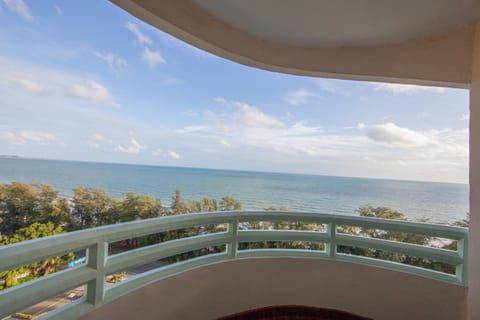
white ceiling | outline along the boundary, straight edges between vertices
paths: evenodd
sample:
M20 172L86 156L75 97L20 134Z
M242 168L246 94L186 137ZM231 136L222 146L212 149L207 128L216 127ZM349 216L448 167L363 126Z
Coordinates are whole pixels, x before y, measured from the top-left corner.
M398 43L409 40L443 33L451 29L462 27L480 20L480 0L192 0L194 3L226 23L270 41L296 46L321 48L366 46Z

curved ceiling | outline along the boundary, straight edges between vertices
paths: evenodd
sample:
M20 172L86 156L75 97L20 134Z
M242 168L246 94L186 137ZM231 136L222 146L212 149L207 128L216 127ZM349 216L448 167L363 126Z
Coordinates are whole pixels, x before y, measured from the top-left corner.
M440 34L471 24L480 19L480 1L472 0L378 0L279 0L192 0L196 5L226 23L264 39L293 46L318 48L372 46L399 43L417 38Z
M247 65L272 71L302 75L348 79L391 82L468 88L471 82L473 50L475 39L480 37L480 0L168 0L110 0L140 19L188 43L222 57Z

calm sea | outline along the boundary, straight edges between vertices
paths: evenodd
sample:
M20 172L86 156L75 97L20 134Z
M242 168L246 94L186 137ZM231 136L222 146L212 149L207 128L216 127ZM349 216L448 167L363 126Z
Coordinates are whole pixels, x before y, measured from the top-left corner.
M447 223L464 218L469 209L468 204L468 185L460 184L390 180L274 173L236 171L135 165L24 159L14 159L0 158L0 183L6 183L14 181L29 182L35 181L49 183L59 190L66 196L72 196L72 187L83 186L94 186L102 188L114 197L120 197L122 193L133 192L151 195L160 199L164 205L168 205L176 189L180 189L185 198L199 198L207 196L219 199L228 194L239 200L245 209L263 209L273 205L286 205L291 210L356 215L356 209L363 205L384 206L399 210L412 220L426 218L435 223Z

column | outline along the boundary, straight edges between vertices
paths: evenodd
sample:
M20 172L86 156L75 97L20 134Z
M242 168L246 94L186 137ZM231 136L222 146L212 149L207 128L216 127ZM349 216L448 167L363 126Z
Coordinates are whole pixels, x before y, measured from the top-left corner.
M470 260L469 267L470 281L468 298L469 320L480 319L480 23L477 23L473 49L472 72L472 81L470 91L470 237L469 256Z

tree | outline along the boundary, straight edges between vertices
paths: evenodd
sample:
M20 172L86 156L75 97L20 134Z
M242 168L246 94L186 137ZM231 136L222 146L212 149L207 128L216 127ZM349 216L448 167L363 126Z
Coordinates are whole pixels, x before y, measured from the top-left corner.
M212 198L207 197L203 197L201 200L201 205L200 205L202 213L203 212L208 212L217 211L218 209L218 205L216 200Z
M33 187L30 185L18 182L13 182L10 184L4 184L0 185L0 210L2 218L1 230L0 231L8 235L12 234L17 230L30 224L38 219L38 211L36 210L37 202L36 193Z
M165 209L162 205L160 200L147 195L141 195L133 193L128 193L123 195L122 199L116 202L114 211L115 211L119 221L122 222L143 219L158 217L166 214Z
M0 232L7 235L11 235L21 228L23 228L35 222L45 223L49 221L66 226L72 221L69 212L68 200L59 197L59 192L50 185L42 183L37 183L27 184L19 182L13 182L10 184L0 184L0 217L1 221L0 228Z
M42 183L33 184L33 185L37 192L38 209L39 217L39 222L44 223L51 222L57 225L61 225L67 227L71 225L73 221L72 217L70 213L70 208L69 201L65 198L59 198L59 191L56 190L50 185Z
M345 246L338 246L338 252L392 261L421 267L449 273L454 273L455 267L444 263L397 253L389 252L378 250L364 248ZM410 243L420 245L426 245L433 240L431 237L417 234L413 234L393 231L344 226L340 228L340 232L351 234L359 236L376 238L394 241ZM360 216L399 220L406 220L403 214L390 208L382 207L363 206L358 209ZM454 249L450 243L441 247L447 249Z
M77 227L82 229L114 223L118 220L118 218L114 210L113 211L115 203L113 199L101 189L93 187L94 188L77 188L73 188L74 196L72 201L73 205L72 212Z
M231 196L224 196L220 202L220 206L219 206L221 211L228 211L237 210L241 210L242 206L240 202L235 199Z
M20 283L28 277L36 277L41 275L45 276L52 272L56 272L60 266L74 259L73 254L68 254L61 257L57 256L48 258L32 264L14 269L0 272L0 280L4 283L4 287L11 287ZM9 237L5 237L0 241L0 245L5 245L17 243L23 241L64 233L61 226L56 226L51 222L44 224L36 222L27 227L19 229L16 233Z
M355 234L356 233L360 235L389 240L412 243L416 244L423 245L427 244L432 238L425 236L416 234L412 234L400 232L379 230L374 229L354 228L356 230L350 229L345 229ZM404 214L386 207L382 207L362 206L356 211L361 215L359 216L380 218L384 219L401 220L406 221Z
M196 199L189 198L188 201L187 205L188 209L188 212L192 213L197 212L201 212L201 204L200 202L195 200Z
M172 201L171 208L173 214L181 214L188 213L189 211L185 202L181 194L181 191L177 189L175 192L175 196L172 197Z

